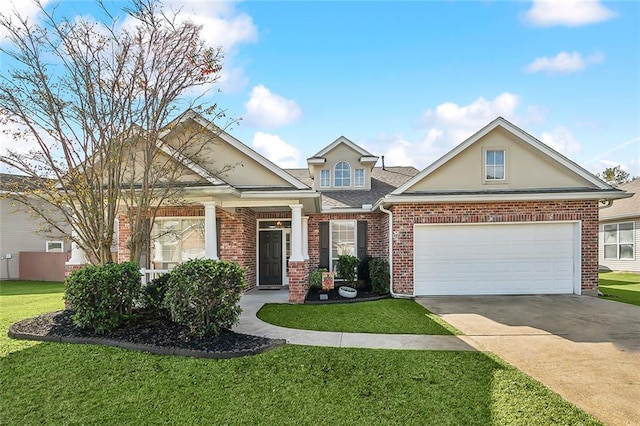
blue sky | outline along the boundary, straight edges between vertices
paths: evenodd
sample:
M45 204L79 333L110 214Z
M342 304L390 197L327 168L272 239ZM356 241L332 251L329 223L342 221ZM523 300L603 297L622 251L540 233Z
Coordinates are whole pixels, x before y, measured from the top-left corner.
M206 41L226 48L226 64L215 101L242 121L229 132L283 167L305 167L306 159L342 134L377 155L385 155L387 165L414 165L420 170L499 115L507 119L594 173L618 164L633 175L640 175L640 1L604 2L593 0L544 1L423 1L401 2L367 1L340 2L266 1L228 2L164 2L173 7L184 3L183 14L202 24ZM92 1L63 0L64 13L90 15L95 11ZM116 8L126 3L114 1Z

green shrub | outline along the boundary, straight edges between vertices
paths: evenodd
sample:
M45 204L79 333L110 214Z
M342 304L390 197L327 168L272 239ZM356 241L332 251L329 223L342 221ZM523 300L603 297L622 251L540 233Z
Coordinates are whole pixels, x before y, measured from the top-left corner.
M166 273L152 280L142 287L140 302L141 307L153 315L156 315L162 317L169 317L169 313L164 303L169 284L168 283L170 277L170 273Z
M228 261L218 261L210 259L195 259L180 264L172 270L168 281L169 287L165 297L165 304L169 311L173 321L189 327L192 333L201 337L217 335L237 322L241 309L238 304L243 291L246 286L244 279L244 269L234 262Z
M321 268L321 267L310 273L309 278L309 288L314 290L318 290L322 288L322 274L323 272L327 272L329 271L325 268Z
M360 261L358 257L349 255L340 255L338 259L337 270L338 276L344 280L348 283L353 283L357 275L357 268Z
M125 324L132 317L134 304L140 293L141 277L138 264L134 262L112 263L104 265L89 265L72 273L65 281L65 299L69 302L73 312L72 319L77 326L84 329L89 329L97 333L103 334L118 328Z
M390 274L388 262L386 260L377 258L371 258L369 261L369 270L372 289L376 294L383 295L388 294L390 290Z

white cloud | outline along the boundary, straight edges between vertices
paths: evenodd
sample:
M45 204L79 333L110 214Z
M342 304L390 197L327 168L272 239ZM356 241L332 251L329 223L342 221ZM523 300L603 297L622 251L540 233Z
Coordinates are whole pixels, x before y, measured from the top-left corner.
M40 8L32 1L3 0L0 4L0 14L8 17L17 15L23 18L27 18L29 22L33 22L37 19ZM4 42L6 37L8 36L8 33L4 27L0 27L0 43ZM41 0L41 4L44 8L51 1L49 0Z
M253 138L252 144L255 149L271 161L283 168L295 168L301 166L301 155L298 149L282 140L279 136L262 132L257 132Z
M517 125L522 126L543 122L545 111L534 105L523 106L519 96L509 92L504 92L492 99L481 97L466 105L462 105L452 102L446 102L429 109L423 113L423 118L426 125L426 131L420 139L410 140L401 135L383 135L371 143L372 151L385 155L385 165L412 165L420 169L427 166L499 116L503 117Z
M569 129L562 127L558 127L550 132L543 132L540 138L541 141L553 149L567 156L581 151L581 144L574 138Z
M534 0L532 6L524 16L524 20L531 25L536 26L567 26L572 27L586 25L605 21L611 19L616 16L616 13L601 4L600 0Z
M457 145L497 117L501 116L517 125L522 125L541 121L543 113L537 106L529 106L524 116L517 113L521 103L518 95L509 92L505 92L490 100L480 97L471 103L462 106L452 102L447 102L439 105L433 109L428 109L424 114L425 121L431 130L436 129L440 131L439 138L448 143L450 147Z
M589 65L600 63L605 59L603 53L594 53L584 58L579 52L567 52L563 51L552 57L539 57L525 67L525 71L531 73L544 72L548 74L566 74L581 71Z
M249 100L244 104L247 111L245 118L248 123L262 127L273 128L289 124L294 122L301 116L301 109L295 101L287 99L277 94L273 93L263 85L259 85L252 88Z

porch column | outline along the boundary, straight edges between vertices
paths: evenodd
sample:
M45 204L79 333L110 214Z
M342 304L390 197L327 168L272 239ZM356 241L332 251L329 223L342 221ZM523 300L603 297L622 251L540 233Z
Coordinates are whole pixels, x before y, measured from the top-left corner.
M216 215L216 205L215 201L209 201L200 203L205 207L205 258L216 260L218 260L217 245Z
M76 242L72 240L72 244L71 257L65 264L67 266L74 266L83 265L87 264L87 261L85 252ZM75 241L79 237L78 233L74 230L72 230L72 237Z
M308 222L309 218L308 216L304 216L303 218L302 216L302 251L304 260L309 260L308 247Z
M291 239L291 255L289 261L292 262L300 262L304 261L302 249L302 218L301 214L302 208L302 204L297 204L295 205L290 205L292 212L292 217L291 224L292 222Z

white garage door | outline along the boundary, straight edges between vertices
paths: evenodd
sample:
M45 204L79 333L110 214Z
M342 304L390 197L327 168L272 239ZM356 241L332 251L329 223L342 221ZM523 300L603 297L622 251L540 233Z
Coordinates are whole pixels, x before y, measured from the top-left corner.
M578 256L580 248L577 223L554 223L416 225L414 229L414 289L416 295L477 295L574 293L574 286L579 288L579 266Z

